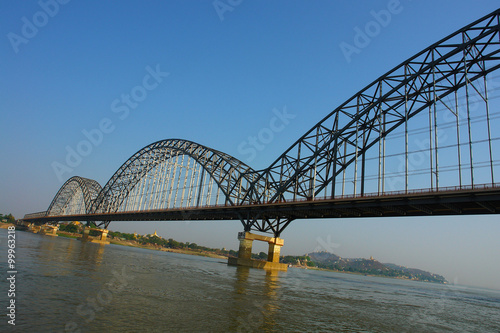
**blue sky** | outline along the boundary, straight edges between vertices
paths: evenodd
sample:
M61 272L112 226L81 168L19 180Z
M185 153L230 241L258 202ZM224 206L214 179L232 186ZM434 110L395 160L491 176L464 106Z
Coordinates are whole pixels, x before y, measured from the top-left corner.
M0 3L0 123L2 127L0 134L0 211L21 217L26 213L45 210L64 181L74 175L95 179L104 185L122 163L141 148L157 140L172 138L188 139L236 156L257 170L266 167L299 137L333 109L375 79L414 54L465 25L497 9L498 1L360 1L352 2L314 1L220 1L218 10L212 1L117 1L15 1ZM498 216L480 217L405 218L295 221L282 235L285 240L284 254L302 254L319 248L328 249L344 257L374 257L381 261L416 267L443 274L451 281L500 289L498 259L500 253ZM112 223L110 229L146 233L156 230L163 236L215 247L237 248L236 233L242 229L238 222L188 223L148 223ZM263 150L252 156L237 148L250 137L269 125L274 109L284 110L294 116ZM393 11L387 23L359 52L346 57L341 48L342 43L353 44L357 28L362 28L375 19L370 12ZM68 148L76 150L86 134L104 124L107 131L73 167L55 173L54 164L65 164ZM133 93L140 97L139 103L127 105L122 96ZM143 79L153 71L158 79ZM43 6L51 15L43 15Z

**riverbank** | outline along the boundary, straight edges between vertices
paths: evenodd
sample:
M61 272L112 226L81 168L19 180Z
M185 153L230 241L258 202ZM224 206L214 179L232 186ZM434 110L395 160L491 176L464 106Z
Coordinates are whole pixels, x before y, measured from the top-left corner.
M219 255L205 251L200 250L182 249L178 249L166 248L158 245L150 244L141 244L136 241L130 240L122 240L114 238L108 238L111 244L125 246L147 249L168 252L207 257L222 259L227 259L227 256ZM78 233L71 233L63 231L58 231L57 234L62 237L77 239L81 237L82 235Z
M168 252L199 256L215 258L224 259L228 258L225 256L215 254L205 251L194 250L182 249L178 249L166 248L158 245L150 244L147 245L141 244L135 241L120 240L114 239L109 239L110 243L117 245L134 247L154 250Z

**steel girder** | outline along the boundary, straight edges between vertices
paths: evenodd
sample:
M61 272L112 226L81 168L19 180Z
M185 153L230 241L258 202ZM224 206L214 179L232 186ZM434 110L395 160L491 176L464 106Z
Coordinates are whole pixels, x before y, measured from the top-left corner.
M123 201L134 187L151 169L168 160L179 155L186 155L195 160L212 177L226 197L226 204L231 205L243 202L241 198L243 197L256 176L255 172L248 166L232 156L187 140L175 139L169 139L156 142L141 149L124 163L114 174L104 187L91 209L91 213L116 212L119 208Z
M321 192L327 190L327 186L332 185L329 194L334 197L336 177L352 163L357 163L361 157L361 173L364 173L363 164L363 157L366 151L417 114L441 100L446 96L482 77L500 68L499 9L477 21L465 27L427 48L399 65L364 88L324 118L298 140L265 170L261 171L257 180L266 186L252 187L244 200L261 203L313 199ZM365 190L362 176L361 196Z
M101 186L97 181L77 176L75 176L66 181L61 187L55 196L46 212L46 216L62 215L66 215L65 212L69 204L75 195L80 191L82 193L84 205L82 213L89 213L91 207L101 190Z

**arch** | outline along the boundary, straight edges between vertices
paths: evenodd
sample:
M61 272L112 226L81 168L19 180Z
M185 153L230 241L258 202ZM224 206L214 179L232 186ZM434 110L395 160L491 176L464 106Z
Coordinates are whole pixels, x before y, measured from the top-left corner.
M79 213L84 214L89 212L93 202L97 197L101 190L101 186L97 181L77 176L74 176L65 182L58 191L51 203L46 213L46 216L65 215L68 206L79 192L81 193L83 200L77 210L79 211L71 213Z
M354 164L355 173L359 171L359 175L354 175L354 195L364 195L365 154L368 150L386 139L388 135L408 125L408 121L427 109L432 113L437 104L445 108L444 101L448 95L452 96L461 88L473 90L475 82L500 68L500 52L499 21L500 9L468 25L422 51L394 68L364 88L334 110L309 130L266 169L262 171L256 181L266 186L252 187L244 199L258 202L291 201L305 199L313 199L319 195L335 197L336 183L343 181L337 179L346 168ZM431 190L439 188L437 157L438 144L437 127L430 132L437 138L431 138L436 154L435 168L431 165L430 178ZM489 136L489 146L491 170L491 184L493 181L492 140ZM471 179L468 185L474 186L474 170L470 169ZM470 163L472 169L472 144L470 138L468 144L471 148ZM408 161L406 162L406 173L404 177L408 178ZM379 193L384 193L383 182ZM356 182L359 178L360 185L358 190ZM488 133L491 128L488 122Z
M173 163L181 156L187 156L195 161L211 178L222 192L225 198L225 204L233 205L242 202L241 198L245 195L251 183L256 177L255 171L245 164L232 156L187 140L174 139L158 141L143 148L133 155L117 170L104 187L91 209L91 213L112 212L117 212L124 201L139 182L151 171L155 168L159 168L162 163L169 161ZM160 184L163 180L157 179L155 184Z

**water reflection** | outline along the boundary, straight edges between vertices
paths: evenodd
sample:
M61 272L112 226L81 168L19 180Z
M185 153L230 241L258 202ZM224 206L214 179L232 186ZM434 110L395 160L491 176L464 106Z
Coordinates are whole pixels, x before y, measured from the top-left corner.
M92 266L98 266L102 263L104 250L105 250L105 244L101 244L88 242L81 242L81 245L79 255L79 260L86 262Z
M279 282L279 271L277 270L266 270L265 285L265 294L271 298L276 298L277 295L280 287Z
M282 292L280 283L279 278L280 271L276 270L266 270L265 287L264 285L265 295L267 296L264 308L265 309L264 316L265 327L272 330L276 325L276 315L280 309L281 295Z
M235 288L236 294L246 294L248 287L248 280L250 269L249 267L238 266L236 267L236 271Z
M74 270L83 267L88 271L96 271L102 262L105 249L105 245L92 243L83 242L73 239L58 239L55 237L51 237L39 235L29 235L31 238L40 237L40 241L32 243L32 250L40 265L35 266L39 269L39 274L46 276L63 276L73 274Z
M263 271L246 267L238 266L235 271L234 288L234 312L232 317L236 320L234 329L238 332L263 331L273 331L276 327L276 316L280 308L281 294L280 287L279 271L275 270L268 270L264 271L265 276L262 275Z

